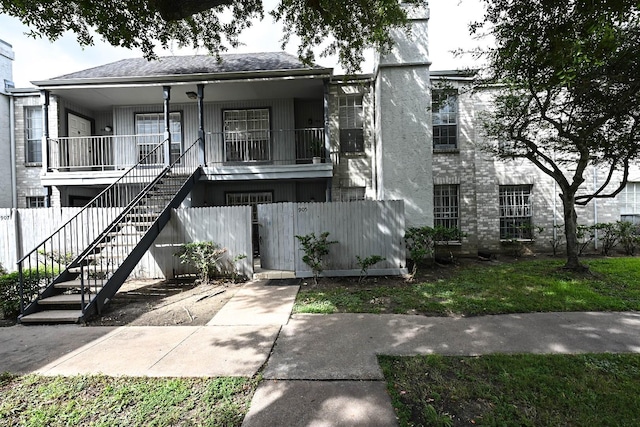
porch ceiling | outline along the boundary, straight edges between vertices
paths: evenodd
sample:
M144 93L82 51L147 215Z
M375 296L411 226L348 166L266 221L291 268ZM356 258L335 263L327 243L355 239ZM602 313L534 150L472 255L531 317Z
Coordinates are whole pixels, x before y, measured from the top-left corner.
M194 103L198 101L187 98L186 92L195 91L198 83L204 83L204 102L280 98L323 98L323 76L307 76L303 78L293 78L243 80L208 82L178 82L106 85L79 85L49 88L51 95L56 95L77 104L93 110L101 110L108 109L114 106L152 104L159 104L163 103L162 92L162 86L171 86L171 103Z

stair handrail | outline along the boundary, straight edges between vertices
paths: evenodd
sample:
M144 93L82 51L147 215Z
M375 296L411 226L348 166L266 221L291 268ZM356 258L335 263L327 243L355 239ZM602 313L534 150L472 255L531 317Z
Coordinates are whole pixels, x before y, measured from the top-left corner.
M164 158L166 151L164 147L168 140L164 140L159 143L119 178L101 192L83 207L80 211L58 228L38 245L17 261L19 277L20 312L24 313L26 296L32 302L38 297L47 280L61 276L69 267L74 265L83 249L95 239L91 237L91 229L99 231L107 227L117 215L120 205L124 208L137 196L140 191L136 191L136 187L144 187L158 176L159 172L166 169ZM97 207L110 208L105 212L101 209L92 216L89 209ZM80 229L81 235L74 241L74 236ZM40 269L42 263L45 269ZM86 240L84 235L87 231Z
M102 237L115 230L121 221L138 206L152 188L179 165L185 168L185 180L176 185L172 192L176 194L185 185L187 181L196 171L199 166L200 168L198 153L195 147L203 140L199 138L183 151L180 156L167 167L151 182L125 207L116 220L115 220L103 230ZM91 267L82 262L82 258L93 252L103 239L99 238L90 244L85 250L79 260L81 271L80 277L81 281L80 291L81 295L81 307L83 314L87 306L86 297L86 290L91 286L85 286L85 267L89 272ZM101 279L93 279L94 291L103 286L108 281L104 277ZM172 200L168 200L166 205L168 206ZM187 161L187 154L190 158ZM119 266L113 270L119 269Z

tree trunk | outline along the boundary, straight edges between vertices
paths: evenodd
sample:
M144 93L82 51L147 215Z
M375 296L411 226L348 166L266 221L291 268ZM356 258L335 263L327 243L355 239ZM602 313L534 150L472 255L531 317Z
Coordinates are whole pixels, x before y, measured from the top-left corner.
M563 203L564 225L565 229L566 247L567 261L564 268L575 271L583 271L589 269L579 262L578 256L579 250L578 250L577 227L577 214L575 208L575 192L565 191L560 196Z

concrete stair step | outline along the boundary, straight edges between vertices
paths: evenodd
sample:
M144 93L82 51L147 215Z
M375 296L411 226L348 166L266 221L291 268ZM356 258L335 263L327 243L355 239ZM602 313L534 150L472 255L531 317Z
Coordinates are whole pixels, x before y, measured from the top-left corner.
M99 266L92 265L84 267L84 273L109 273L114 271L117 269L113 266ZM79 267L68 268L69 273L78 274L82 273L81 268Z
M46 311L37 312L20 318L20 323L77 323L83 315L82 310L44 310Z
M79 294L67 294L57 295L37 300L39 305L77 305L81 304L82 300L82 295L78 293ZM85 303L90 302L95 296L95 294L85 294Z
M69 290L76 289L80 290L82 285L81 280L77 279L79 280L74 280L65 282L61 282L54 284L54 288L58 289L62 289ZM96 285L96 281L89 281L85 280L85 288L86 292L98 292L103 287Z

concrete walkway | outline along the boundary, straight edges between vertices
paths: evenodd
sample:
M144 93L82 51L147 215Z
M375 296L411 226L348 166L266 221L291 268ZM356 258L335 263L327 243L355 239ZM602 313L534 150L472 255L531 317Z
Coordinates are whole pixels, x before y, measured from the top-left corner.
M542 313L464 318L434 318L417 316L357 314L313 315L289 315L298 287L291 282L263 280L247 283L206 326L140 327L22 326L0 328L0 372L36 372L48 375L92 374L166 376L252 376L262 369L265 380L259 386L243 426L388 426L398 424L376 358L378 354L405 355L421 354L474 355L493 353L537 353L640 352L640 313Z

